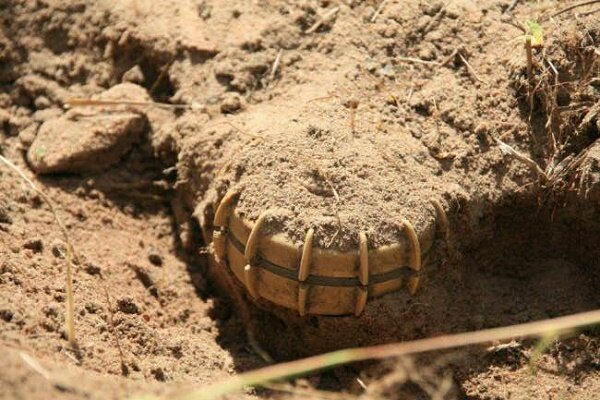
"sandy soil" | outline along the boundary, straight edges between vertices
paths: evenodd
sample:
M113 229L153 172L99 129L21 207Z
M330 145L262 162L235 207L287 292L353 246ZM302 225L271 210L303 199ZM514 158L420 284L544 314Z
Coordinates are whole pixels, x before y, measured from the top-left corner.
M411 339L535 320L598 308L600 280L597 243L600 190L599 103L598 17L589 6L551 20L543 19L563 6L562 1L518 2L513 12L516 21L542 17L545 34L544 48L534 50L536 95L529 102L526 60L519 29L506 22L509 1L389 2L378 12L379 1L95 1L7 1L0 1L0 154L12 160L55 202L78 253L74 287L78 349L69 348L64 329L66 246L47 204L13 172L0 166L0 398L127 398L137 393L172 394L185 387L197 387L265 364L246 340L248 327L278 360L340 347ZM355 247L356 230L367 230L372 246L390 243L395 237L392 221L379 216L403 214L423 230L433 221L422 199L440 197L452 221L453 243L461 255L430 267L417 297L402 292L371 301L362 319L303 318L262 304L241 310L244 294L229 296L213 280L207 260L211 255L199 229L208 226L217 199L238 182L246 188L238 210L251 219L274 204L286 209L280 223L291 241L300 242L308 225L321 229L320 244L340 249ZM523 341L390 362L345 367L295 382L296 388L330 390L369 398L564 399L600 399L600 340L595 330L551 343L533 367L536 343ZM589 153L580 166L557 184L541 188L534 171L502 153L494 140L499 138L545 167ZM79 107L65 111L69 98L189 104L191 109L164 109L134 105ZM274 398L276 392L248 390L241 398ZM548 145L550 137L565 145L553 152ZM336 6L339 10L318 26L314 24ZM564 188L564 180L578 184Z

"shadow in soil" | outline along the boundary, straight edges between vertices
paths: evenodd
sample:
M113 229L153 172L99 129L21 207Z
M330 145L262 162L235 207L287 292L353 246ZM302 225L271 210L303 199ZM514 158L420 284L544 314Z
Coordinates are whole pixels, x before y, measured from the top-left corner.
M46 186L59 188L63 191L84 197L96 199L113 204L123 212L136 217L147 215L154 215L161 212L168 206L173 196L171 188L175 179L175 174L164 173L165 167L152 157L149 149L144 145L137 145L116 165L98 173L80 174L56 174L49 176L38 176L39 180Z

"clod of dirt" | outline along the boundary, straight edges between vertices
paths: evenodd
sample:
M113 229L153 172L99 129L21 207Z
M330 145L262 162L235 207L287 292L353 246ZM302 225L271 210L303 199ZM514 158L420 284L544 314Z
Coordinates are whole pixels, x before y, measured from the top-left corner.
M144 84L145 82L145 77L142 70L139 65L136 65L129 70L124 73L122 77L122 81L125 82L129 82L139 84Z
M12 224L13 220L9 213L8 207L0 202L0 224Z
M229 114L237 112L245 108L244 102L240 95L236 93L225 93L222 101L220 106L221 112L225 114Z
M93 275L100 275L101 273L101 269L100 267L96 265L91 263L87 263L84 268L84 269L88 274Z
M135 303L133 299L129 297L124 297L126 298L119 299L118 302L118 307L121 312L128 314L139 314L140 312L138 305Z
M20 131L18 136L20 141L24 146L29 147L34 141L36 137L38 128L39 128L39 124L34 123L28 126Z
M26 249L32 250L34 253L38 253L42 252L43 248L43 242L41 239L37 238L33 238L26 241L22 246Z
M585 198L589 198L596 202L600 202L600 142L596 141L590 148L581 168L581 185L580 189L583 193Z
M0 312L0 319L1 319L7 323L12 321L14 314L11 310L5 309L1 309Z
M33 170L37 173L73 172L75 173L100 171L119 161L130 149L133 144L138 142L147 125L146 117L137 111L131 109L123 110L112 108L74 109L60 117L46 121L41 126L36 137L28 151L27 158ZM132 84L123 84L114 87L99 96L100 100L138 101L148 101L148 97L144 89Z

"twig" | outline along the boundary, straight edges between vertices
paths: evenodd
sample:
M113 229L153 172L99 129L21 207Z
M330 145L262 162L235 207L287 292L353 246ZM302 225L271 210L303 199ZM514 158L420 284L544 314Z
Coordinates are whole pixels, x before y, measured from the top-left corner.
M523 34L527 34L527 29L521 22L517 21L513 15L509 13L509 19L504 18L500 20L502 21L500 22L508 24L520 30Z
M389 0L382 0L371 18L370 22L373 23L374 23L381 12L382 12L388 1Z
M40 365L39 362L27 354L23 352L19 352L19 354L24 363L28 366L34 371L43 377L46 381L52 382L52 378L50 372Z
M197 110L205 108L205 106L201 104L173 104L154 102L132 101L110 100L100 100L90 99L74 98L66 100L66 104L68 107L85 106L116 106L120 105L135 106L148 106L169 109Z
M462 62L464 63L472 77L477 81L485 84L486 82L480 78L479 77L475 71L465 58L463 56L459 51L458 54L458 55Z
M408 62L417 63L428 65L434 65L438 66L442 65L439 62L433 61L422 60L422 59L410 57L396 57L395 60Z
M323 24L328 21L336 15L340 8L338 7L334 7L334 8L330 10L315 22L310 28L305 31L306 34L310 34L313 33L323 25L321 24Z
M166 64L162 67L160 72L158 76L154 82L149 90L150 94L154 94L160 84L163 80L167 74L168 71L175 60L175 56L173 56L173 58Z
M273 383L265 383L260 386L273 391L277 391L294 395L294 398L302 397L306 397L310 399L333 400L350 400L359 399L356 396L345 393L341 393L329 391L325 391L316 389L308 389L298 388L286 383L281 384Z
M590 11L586 12L584 12L580 13L579 15L584 17L590 15L594 14L598 12L600 12L600 8L597 8ZM598 54L597 52L597 48L596 50L596 54Z
M532 48L531 37L528 35L526 35L525 42L526 57L527 63L527 77L530 84L533 77L533 61Z
M504 12L504 14L510 13L516 6L518 4L519 0L513 0L511 3Z
M439 64L440 67L446 66L448 64L455 58L458 53L458 49L454 49L449 56L440 63Z
M360 377L357 377L356 380L359 385L364 391L368 390L368 388L366 384L364 382Z
M125 375L127 370L127 364L126 366L124 355L117 330L114 321L114 313L111 306L110 296L107 288L106 288L104 276L101 273L99 276L101 280L101 285L103 289L107 306L108 316L110 326L111 330L114 335L116 344L120 359L122 373Z
M23 352L19 352L19 354L24 363L35 372L41 376L50 384L59 391L64 392L78 393L82 397L88 398L90 396L89 393L83 392L80 388L71 386L70 383L62 382L56 378L35 359L27 354Z
M548 180L548 176L546 174L537 163L533 160L524 155L513 148L499 139L496 139L496 143L497 142L502 153L512 156L525 164L537 173L539 177L544 179L546 181Z
M429 32L433 25L434 24L439 21L445 12L446 8L452 3L452 0L449 1L449 2L445 4L431 20L425 27L421 35L424 36Z
M246 333L247 335L247 340L249 344L256 354L260 356L262 360L269 364L273 364L274 360L268 352L261 346L256 338L255 334L253 329L247 329Z
M259 386L265 383L288 378L302 376L319 371L350 363L368 360L383 359L433 351L444 350L467 346L512 339L516 337L526 338L543 337L548 334L564 335L571 332L577 328L600 324L600 310L595 310L562 317L534 322L470 332L435 337L406 342L360 348L346 349L267 367L233 376L221 382L191 391L184 395L175 397L181 400L212 400L249 386Z
M66 290L67 299L66 304L66 329L69 345L75 348L77 343L76 343L74 319L73 277L72 279L73 264L77 261L77 256L71 241L66 227L58 215L53 201L42 191L14 164L0 154L0 161L20 176L46 203L50 209L56 223L59 227L67 246Z
M249 137L256 139L264 140L264 138L262 136L253 134L242 129L237 126L229 121L222 121L221 123L227 124L236 130L240 133Z
M590 1L586 1L569 6L553 14L552 14L550 18L554 18L562 14L577 8L584 6L591 5L596 3L600 3L600 0L594 0Z
M269 79L270 81L274 80L276 74L278 70L283 52L283 48L278 51L278 53L272 66L271 73L270 71Z

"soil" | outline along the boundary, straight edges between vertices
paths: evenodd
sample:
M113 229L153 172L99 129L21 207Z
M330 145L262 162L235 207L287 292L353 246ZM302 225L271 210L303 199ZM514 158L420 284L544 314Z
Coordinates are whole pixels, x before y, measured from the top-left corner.
M560 1L520 2L507 14L511 1L388 2L379 10L380 1L106 1L8 1L0 1L0 154L13 161L52 199L77 251L74 291L78 348L69 347L64 329L66 246L51 211L43 199L7 168L0 167L0 398L126 398L138 393L173 394L184 388L201 386L265 364L247 338L249 331L275 359L288 359L338 348L412 339L538 320L599 308L599 267L600 150L599 21L592 7L582 7L554 18L547 18L565 5ZM292 243L301 244L307 229L314 227L316 245L344 251L357 248L358 232L367 232L370 247L398 242L398 219L410 220L420 235L436 226L429 199L439 199L450 219L451 241L426 268L418 295L399 292L370 300L362 317L307 317L248 298L239 285L220 281L208 239L216 203L231 188L242 189L235 211L253 221L266 209L277 209L270 228L283 232ZM295 382L295 390L331 390L373 398L564 399L600 399L600 339L593 329L550 343L537 358L536 342L522 341L387 362L344 367ZM544 44L533 50L533 76L529 77L522 32L509 22L511 14L515 21L539 20L544 29ZM540 165L548 177L541 179L533 169L501 149L497 139ZM276 392L247 390L240 398L277 397ZM95 99L86 106L66 109L73 99ZM143 105L152 101L189 106L180 108Z

